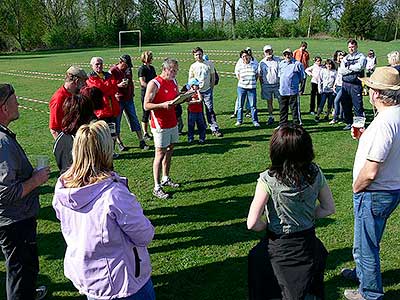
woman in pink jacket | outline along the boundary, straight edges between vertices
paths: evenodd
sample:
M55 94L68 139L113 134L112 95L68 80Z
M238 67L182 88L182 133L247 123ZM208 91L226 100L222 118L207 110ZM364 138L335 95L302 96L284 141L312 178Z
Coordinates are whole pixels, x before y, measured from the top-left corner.
M89 299L154 300L155 296L153 285L151 279L151 265L147 246L152 241L154 234L154 228L148 219L143 215L143 211L135 196L129 191L126 178L121 177L113 171L113 143L108 125L102 120L88 125L82 125L75 136L73 147L73 162L71 167L59 178L55 188L53 204L57 217L61 223L61 230L67 245L64 262L64 275L71 280L76 288Z

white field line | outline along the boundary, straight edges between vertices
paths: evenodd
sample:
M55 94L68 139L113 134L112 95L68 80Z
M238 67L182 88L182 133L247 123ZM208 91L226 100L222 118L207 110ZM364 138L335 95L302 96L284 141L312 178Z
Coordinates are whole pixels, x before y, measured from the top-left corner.
M9 70L10 72L21 73L28 74L41 75L56 76L63 77L66 75L55 73L47 73L35 71L19 70Z
M43 113L50 114L50 112L49 111L45 111L37 109L31 107L27 107L25 106L19 105L19 109L20 108L33 111Z
M58 81L62 81L65 79L61 78L53 78L49 77L39 76L32 75L22 74L7 72L0 72L0 74L14 76L25 77L38 79L42 79Z
M17 96L17 99L20 100L31 102L38 103L42 104L49 105L49 102L47 101L35 99L30 98L21 96Z

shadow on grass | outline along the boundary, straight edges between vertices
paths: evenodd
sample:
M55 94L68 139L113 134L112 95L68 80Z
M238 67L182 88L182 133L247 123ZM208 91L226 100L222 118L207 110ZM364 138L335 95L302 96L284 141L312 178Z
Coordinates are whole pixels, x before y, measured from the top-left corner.
M229 258L223 261L211 263L206 265L189 268L184 270L171 272L167 274L153 276L153 282L156 287L156 292L157 300L185 300L189 299L194 300L217 300L246 299L247 295L247 257L240 257L238 258Z

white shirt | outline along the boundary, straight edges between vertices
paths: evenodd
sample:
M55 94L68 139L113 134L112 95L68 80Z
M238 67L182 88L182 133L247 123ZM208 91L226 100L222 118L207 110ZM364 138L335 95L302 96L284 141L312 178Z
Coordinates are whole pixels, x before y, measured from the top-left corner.
M268 58L263 58L260 62L258 66L258 73L259 73L262 84L271 85L279 85L279 64L280 60L277 56L273 56L271 60L266 59Z
M314 63L313 65L305 69L305 73L310 76L312 77L311 82L314 83L318 84L318 83L320 79L320 70L322 69L321 66Z
M238 87L244 88L247 89L252 89L256 88L256 84L258 73L258 65L255 64L250 62L251 63L245 64L246 63L238 64L235 69L235 73L239 78Z
M361 169L364 165L367 159L373 161L380 163L378 174L373 182L368 186L367 190L383 190L387 191L400 189L400 105L388 107L380 112L370 125L361 136L355 158L353 170L353 183L358 176Z
M336 70L329 70L325 68L321 68L320 75L320 93L332 93L334 92L333 87L336 77Z
M197 61L191 65L189 70L188 81L189 81L193 78L198 79L199 83L200 92L204 92L210 89L211 87L211 74L215 73L215 68L211 68L211 64L206 62L199 62Z

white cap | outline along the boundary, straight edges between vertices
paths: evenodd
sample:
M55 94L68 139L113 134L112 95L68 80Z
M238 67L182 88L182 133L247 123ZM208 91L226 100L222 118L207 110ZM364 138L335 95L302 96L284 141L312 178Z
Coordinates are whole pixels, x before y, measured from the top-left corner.
M268 50L272 50L272 46L270 45L265 45L263 48L263 52L267 51Z

